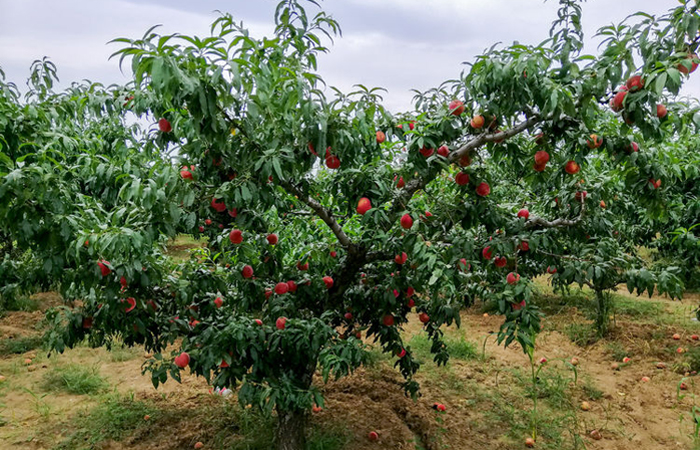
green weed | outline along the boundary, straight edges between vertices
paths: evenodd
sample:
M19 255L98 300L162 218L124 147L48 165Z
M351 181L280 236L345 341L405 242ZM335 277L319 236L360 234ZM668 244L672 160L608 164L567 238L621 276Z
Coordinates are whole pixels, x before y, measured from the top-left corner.
M639 299L639 300L619 295L615 295L614 305L615 305L614 309L616 316L625 316L636 319L643 318L651 318L656 319L665 313L664 307L661 303L654 301Z
M599 337L596 330L592 325L585 323L571 323L565 327L564 332L573 343L579 346L584 347L589 346L598 341Z
M109 353L109 357L112 362L121 362L128 361L134 359L140 355L141 350L137 348L133 347L116 347L111 349Z
M51 406L43 399L49 394L44 394L40 395L29 389L22 387L24 388L20 388L32 397L33 406L36 413L45 418L51 415Z
M43 337L21 337L23 338L5 339L0 340L0 355L22 354L38 348L43 345Z
M566 378L559 373L552 370L545 370L540 372L539 376L537 380L536 392L531 383L525 378L518 380L523 383L527 397L532 398L537 395L539 399L545 399L552 407L560 409L570 406L569 397L569 388L570 378L567 374Z
M26 296L9 296L6 300L4 307L4 309L8 311L12 311L33 312L39 310L39 301Z
M594 401L601 399L604 393L595 386L590 378L587 378L584 383L582 387L583 392L587 399Z
M477 358L478 352L474 343L468 341L463 337L458 338L446 338L446 342L451 359L460 360L471 360Z
M627 350L622 344L617 341L613 341L606 344L606 348L610 353L614 361L622 362L625 357L629 356L629 352Z
M115 394L107 397L101 404L86 412L80 412L72 422L75 426L76 430L54 449L57 450L91 450L96 448L95 444L108 440L118 441L137 428L146 424L142 417L148 414L156 414L155 409L151 406L139 401L134 400L133 396L123 397Z
M690 347L684 355L684 361L687 365L688 371L693 371L700 372L700 347Z
M518 382L514 384L519 388L501 392L493 392L477 383L473 388L478 391L473 408L481 411L484 417L473 423L476 432L488 434L495 423L506 432L506 437L511 445L503 448L518 448L522 446L523 439L531 434L530 415L524 412L522 400L523 396L534 394L529 375L516 368L513 374ZM581 440L577 433L578 425L575 412L569 402L562 395L565 391L564 384L568 384L569 379L545 374L542 371L538 383L538 396L545 399L537 410L537 422L538 448L547 450L572 449L582 449Z
M365 352L363 360L363 365L370 369L378 369L382 362L389 361L392 355L383 352L380 347L376 346L372 346L369 351Z
M445 336L444 341L450 355L450 358L456 360L471 360L476 358L479 353L475 344L466 340L464 337L455 337ZM423 361L432 360L432 355L430 351L433 342L424 334L418 334L411 338L409 342L410 347L416 358Z
M108 388L108 384L101 376L97 367L87 367L74 364L65 366L55 367L44 374L44 388L53 391L63 391L71 394L86 395L96 394L104 391Z
M237 403L227 402L222 402L222 407L216 407L216 414L207 414L203 417L213 417L205 424L214 432L210 442L213 448L224 448L232 450L264 450L275 448L274 441L274 432L276 425L276 418L250 409L241 409ZM306 450L339 450L345 447L350 441L351 437L347 430L341 425L329 425L322 427L310 426Z

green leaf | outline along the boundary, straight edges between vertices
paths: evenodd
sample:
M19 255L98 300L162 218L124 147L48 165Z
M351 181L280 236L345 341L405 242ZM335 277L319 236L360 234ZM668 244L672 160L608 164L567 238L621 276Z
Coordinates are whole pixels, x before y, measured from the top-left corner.
M666 84L667 79L667 75L668 76L666 72L664 72L656 78L655 83L655 90L657 94L658 95L662 95L664 89Z

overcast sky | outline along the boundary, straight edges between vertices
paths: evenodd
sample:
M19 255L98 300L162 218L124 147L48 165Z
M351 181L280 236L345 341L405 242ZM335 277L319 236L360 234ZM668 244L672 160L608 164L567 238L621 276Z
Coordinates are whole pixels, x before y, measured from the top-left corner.
M346 90L356 83L387 88L384 105L395 111L410 109L411 88L426 90L447 79L457 78L465 61L471 61L486 48L498 42L536 44L545 39L558 6L557 0L366 0L325 0L321 5L341 23L344 36L333 45L330 54L320 57L320 71L327 83ZM177 32L205 36L209 34L209 24L217 15L216 10L229 12L238 20L242 20L255 35L268 34L271 30L275 0L0 0L0 64L11 81L24 85L31 62L47 55L58 67L58 74L64 87L71 81L86 79L106 83L124 83L128 79L118 70L118 61L107 59L120 46L106 43L116 37L140 37L151 25L162 24L161 33ZM584 3L584 24L589 44L586 52L595 54L595 45L589 40L599 27L618 21L639 10L660 15L679 3L675 0L590 0ZM700 74L687 83L685 93L700 98Z

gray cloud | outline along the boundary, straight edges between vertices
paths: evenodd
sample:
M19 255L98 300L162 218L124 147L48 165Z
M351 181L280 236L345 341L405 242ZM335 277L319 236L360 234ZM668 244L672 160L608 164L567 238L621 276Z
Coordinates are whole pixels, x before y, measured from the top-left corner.
M429 2L421 0L329 0L322 4L341 24L345 35L331 47L331 54L320 57L320 71L326 81L345 90L358 83L387 88L386 105L394 110L410 108L411 88L423 90L436 86L444 80L458 77L464 61L469 61L495 42L537 44L547 37L551 21L556 17L557 2L536 0L433 0ZM115 37L140 37L152 24L164 24L160 32L208 35L210 22L216 17L214 10L231 12L237 20L242 20L256 35L272 31L272 15L277 0L167 0L92 0L63 0L59 2L48 0L0 0L0 63L10 79L18 83L25 78L31 61L47 55L56 63L63 83L85 78L106 83L123 83L128 79L119 72L117 61L107 59L119 46L105 44ZM590 38L600 26L619 21L637 10L660 14L676 5L675 0L590 0L584 4L584 27L589 38L587 51L594 54L596 45ZM689 84L684 93L700 97L700 87Z

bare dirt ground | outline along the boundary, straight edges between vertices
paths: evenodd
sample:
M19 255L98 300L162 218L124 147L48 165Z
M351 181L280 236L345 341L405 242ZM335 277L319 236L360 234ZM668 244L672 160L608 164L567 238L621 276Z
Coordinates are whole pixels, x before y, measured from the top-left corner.
M535 360L545 356L549 360L539 375L544 384L538 394L540 434L536 448L623 450L694 449L692 410L699 387L694 376L685 377L684 356L676 348L691 349L700 345L689 336L700 331L700 325L692 319L692 310L700 299L696 293L681 303L658 297L643 299L621 291L619 296L644 313L635 314L636 309L615 316L615 328L609 337L582 347L572 342L572 325L591 322L579 308L565 305L545 319L546 329L538 338ZM446 329L448 339L464 339L475 351L472 356L454 359L445 367L437 368L427 355L417 379L421 384L421 396L415 401L403 395L400 375L392 368L395 358L386 356L346 378L323 386L325 408L310 417L316 429L341 429L347 440L340 448L351 450L374 448L399 449L468 449L487 450L523 448L524 439L530 435L530 416L533 404L528 385L531 364L519 347L502 348L490 333L497 332L503 318L483 315L478 306L462 312L462 327ZM193 448L194 442L203 441L206 448L229 448L245 430L240 424L226 423L231 438L219 439L221 424L212 424L211 415L220 411L222 399L210 394L206 381L187 375L181 384L170 381L156 391L148 376L141 375L141 367L147 356L137 349L121 350L119 356L101 349L81 347L48 358L41 348L18 354L0 355L0 414L0 449L56 449L73 433L79 417L89 415L91 410L105 401L105 395L79 395L46 389L45 374L70 364L95 368L113 392L149 404L154 412L149 424L136 426L119 438L86 444L79 448L169 450ZM0 340L27 338L41 334L42 311L61 300L45 294L39 312L10 312L0 319ZM413 319L405 329L406 342L421 333L421 322ZM611 365L623 354L632 359L615 371ZM565 362L578 357L577 377ZM375 431L381 436L378 443L369 443L367 432ZM448 408L442 415L431 408L436 401ZM598 430L603 439L596 440L589 436L592 430ZM682 379L688 384L688 390L678 390ZM585 412L580 406L585 401L592 406ZM678 342L670 337L675 333L682 334ZM667 364L665 369L656 368L658 361Z

